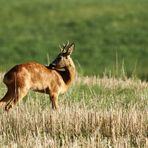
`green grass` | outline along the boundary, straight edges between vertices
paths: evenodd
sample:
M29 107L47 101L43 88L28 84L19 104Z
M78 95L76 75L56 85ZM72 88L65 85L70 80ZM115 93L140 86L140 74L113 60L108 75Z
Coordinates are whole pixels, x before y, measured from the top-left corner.
M146 65L148 62L148 38L147 40L148 32L148 21L147 0L99 0L81 0L83 1L75 0L64 0L60 1L56 0L27 0L23 1L17 0L10 1L0 0L0 70L6 70L15 64L30 61L37 61L46 64L48 63L47 56L49 56L50 60L54 58L58 51L58 45L68 40L76 42L76 50L73 56L76 63L81 66L85 75L103 75L104 72L109 73L110 69L113 75L119 75L122 73L120 67L124 64L127 75L135 74L143 78L147 78L148 72L148 66Z

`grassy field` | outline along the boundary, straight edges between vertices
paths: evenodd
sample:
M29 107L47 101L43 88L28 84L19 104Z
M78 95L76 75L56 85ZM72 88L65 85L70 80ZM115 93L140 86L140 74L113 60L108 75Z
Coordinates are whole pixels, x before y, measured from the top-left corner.
M148 84L137 79L119 79L103 77L104 78L94 77L79 77L71 89L64 96L60 96L59 101L59 105L60 107L58 111L52 111L48 95L30 92L26 98L22 101L8 113L0 109L0 147L9 147L14 148L18 147L27 148L36 148L49 147L56 148L60 147L65 148L96 148L94 147L105 148L111 147L118 148L144 148L148 147ZM0 96L3 96L6 91L6 89L0 80Z
M106 75L110 70L113 75L120 76L123 66L127 75L137 75L142 78L147 78L148 74L148 37L148 21L147 0L73 0L64 0L60 1L56 0L27 0L23 1L19 0L0 0L0 70L4 71L11 67L12 65L28 61L37 61L46 64L57 54L58 49L58 45L68 40L76 42L76 50L73 56L77 64L80 68L79 72L85 75L102 75L105 71Z
M65 148L92 148L96 147L103 148L135 148L148 148L148 83L140 80L137 76L143 79L148 79L148 13L147 0L48 0L0 0L0 71L6 71L15 64L31 61L37 61L40 63L47 64L58 54L58 46L67 40L75 42L76 48L73 56L79 76L72 88L64 95L59 97L59 111L52 111L49 96L31 92L13 109L8 114L0 108L0 147L4 148L8 147L15 148L44 148L49 147L56 148L60 147ZM2 77L0 74L0 95L1 97L6 93L6 88L2 82ZM133 76L130 78L126 77Z
M44 148L49 147L56 148L60 147L65 148L92 148L96 147L103 148L135 148L148 148L148 83L140 80L137 76L143 79L148 79L148 13L147 0L61 0L63 1L55 0L0 0L0 71L6 71L15 64L31 61L37 61L40 63L47 64L58 54L58 46L67 40L75 42L76 48L73 56L79 76L72 88L64 95L59 97L59 111L52 111L49 96L41 94L30 92L17 106L7 113L0 109L0 147L23 148ZM0 95L1 97L6 93L6 88L2 82L2 77L0 74ZM130 78L126 77L133 76Z

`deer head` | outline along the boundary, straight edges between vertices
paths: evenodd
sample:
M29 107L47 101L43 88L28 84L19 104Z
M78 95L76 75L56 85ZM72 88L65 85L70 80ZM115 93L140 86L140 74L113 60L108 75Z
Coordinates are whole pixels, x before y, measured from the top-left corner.
M63 44L63 47L60 47L60 51L61 50L57 57L56 58L49 66L49 68L54 69L60 69L58 70L63 69L69 66L73 63L71 58L70 56L72 53L74 49L75 44L73 43L69 44L69 41L67 44Z

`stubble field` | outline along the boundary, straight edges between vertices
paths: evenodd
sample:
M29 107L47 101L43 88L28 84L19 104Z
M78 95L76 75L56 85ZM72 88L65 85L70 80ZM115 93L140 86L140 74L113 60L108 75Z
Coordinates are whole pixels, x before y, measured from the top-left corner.
M94 77L79 77L71 89L64 95L59 97L59 111L52 111L48 95L30 92L19 104L9 112L4 112L1 108L0 115L0 147L23 148L36 148L49 147L56 148L60 147L67 148L81 147L88 148L94 147L105 148L112 147L116 148L133 147L148 147L148 84L137 79L118 79L103 77L104 78ZM2 75L0 83L1 84L0 95L3 96L6 91L5 87L2 83Z

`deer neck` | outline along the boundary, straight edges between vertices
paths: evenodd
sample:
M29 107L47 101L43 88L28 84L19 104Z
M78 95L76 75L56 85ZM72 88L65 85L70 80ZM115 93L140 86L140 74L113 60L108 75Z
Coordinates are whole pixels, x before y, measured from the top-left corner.
M76 74L76 72L74 64L67 66L60 69L56 69L56 70L58 73L62 78L66 86L69 87L75 78Z

